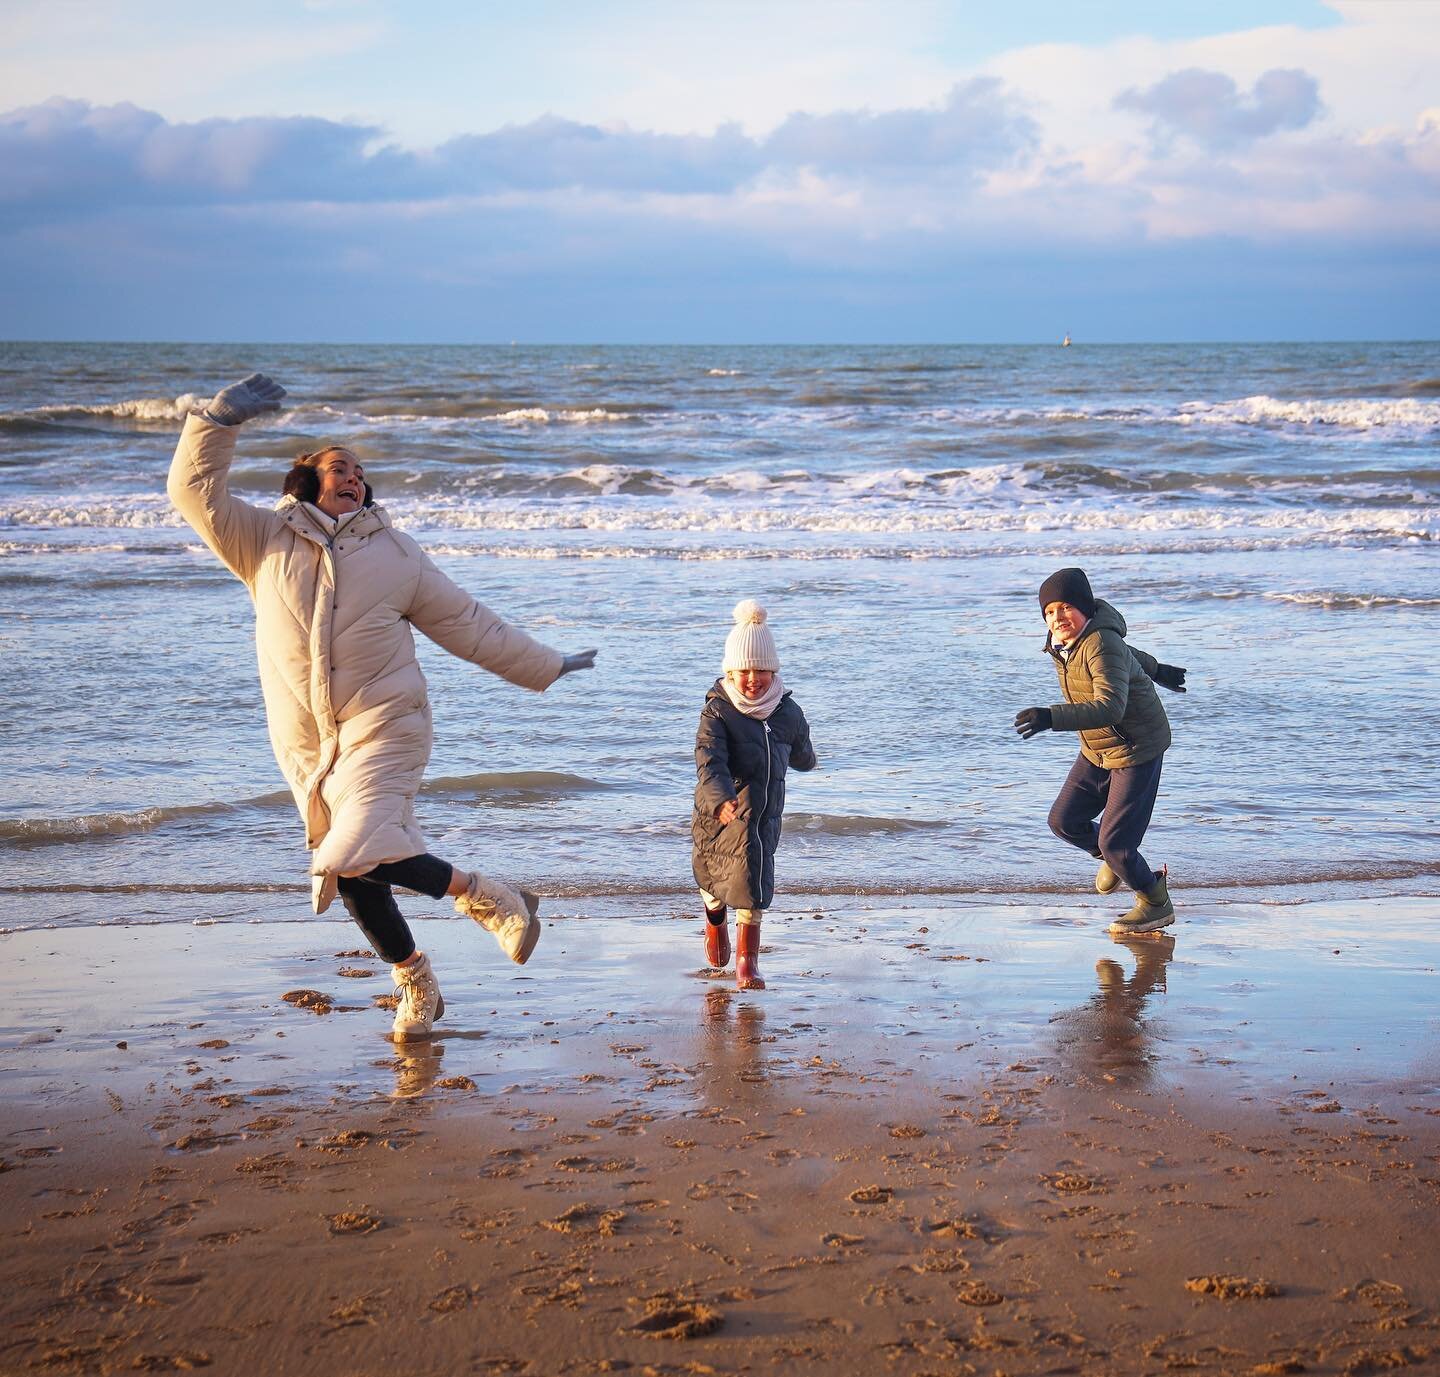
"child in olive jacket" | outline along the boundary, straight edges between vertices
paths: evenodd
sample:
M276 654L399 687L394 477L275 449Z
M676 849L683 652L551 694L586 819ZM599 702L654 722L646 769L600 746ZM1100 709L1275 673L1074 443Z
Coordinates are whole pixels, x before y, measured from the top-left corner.
M1150 655L1125 644L1125 619L1108 602L1096 599L1083 569L1067 568L1052 574L1041 586L1038 599L1049 630L1044 649L1053 657L1064 702L1050 707L1029 707L1015 716L1015 729L1024 740L1046 730L1079 732L1081 749L1049 814L1049 827L1058 837L1102 860L1094 883L1098 893L1110 893L1123 882L1136 893L1135 905L1109 928L1114 933L1142 933L1160 929L1175 921L1166 870L1153 871L1138 850L1157 799L1163 756L1172 739L1168 720L1153 683L1184 693L1185 669L1161 664Z
M734 625L726 640L722 677L708 691L698 727L695 750L697 782L692 820L692 867L705 909L705 954L711 968L723 968L731 958L726 906L737 909L736 977L739 990L766 988L758 967L760 922L774 895L774 856L781 834L787 768L810 771L817 765L805 716L780 679L778 655L763 607L746 599L734 607Z

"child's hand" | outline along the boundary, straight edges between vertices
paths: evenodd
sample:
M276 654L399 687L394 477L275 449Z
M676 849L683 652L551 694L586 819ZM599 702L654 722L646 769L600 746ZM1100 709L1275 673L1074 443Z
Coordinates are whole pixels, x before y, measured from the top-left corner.
M1015 729L1022 739L1029 739L1038 734L1052 729L1053 723L1051 709L1033 706L1017 714L1014 720Z
M722 803L716 814L717 820L723 825L728 825L735 819L739 810L738 800L730 799Z
M1166 688L1179 693L1187 692L1185 684L1186 668L1162 664L1157 664L1153 678L1155 682Z

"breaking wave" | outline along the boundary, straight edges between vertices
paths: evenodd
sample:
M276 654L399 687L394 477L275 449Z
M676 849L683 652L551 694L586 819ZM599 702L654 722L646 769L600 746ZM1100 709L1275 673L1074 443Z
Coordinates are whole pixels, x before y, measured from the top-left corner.
M836 836L870 836L945 829L952 824L946 820L901 818L877 816L794 813L787 816L784 827L787 833L798 831Z
M1314 606L1335 610L1368 609L1394 607L1427 607L1440 606L1440 597L1412 597L1320 591L1305 592L1267 592L1261 595L1266 599L1306 606Z
M1233 401L1214 403L1192 402L1182 405L1176 418L1181 424L1241 425L1282 425L1308 428L1319 427L1366 431L1384 429L1407 431L1426 431L1440 428L1440 404L1413 400L1280 400L1264 394Z
M471 775L440 777L423 783L420 791L425 794L457 796L468 794L481 794L498 799L546 800L568 795L603 791L616 787L583 776L562 772L534 771L484 772Z
M244 811L293 808L293 796L287 791L279 791L255 797L167 807L157 806L60 817L43 817L0 820L0 845L27 846L68 843L147 832L174 822L212 817ZM442 796L484 795L499 801L543 801L569 795L603 791L615 786L582 776L560 772L523 771L515 772L489 772L437 778L422 784L421 793Z
M583 502L513 499L485 502L395 500L385 505L399 526L423 538L426 532L543 534L772 536L791 535L906 537L1078 532L1223 538L1283 534L1322 540L1354 538L1429 541L1440 538L1440 503L1426 504L1419 496L1378 504L1319 507L1303 492L1287 502L1218 505L1134 500L1108 503L1062 503L1038 494L1032 502L1005 500L986 505L982 499L917 502L863 500L864 486L836 485L829 501L819 492L809 500L747 500L743 490L697 491L689 501L675 500L685 494L662 490L655 473L606 474L602 485L574 474L569 481L586 484L598 496ZM43 530L184 529L184 524L162 496L71 505L45 501L0 505L0 528Z
M259 810L293 806L292 795L286 790L239 801L217 801L203 804L145 808L60 817L44 817L0 820L0 845L25 846L72 843L77 841L146 832L171 822L231 813L247 809Z
M0 425L22 425L82 418L92 418L174 423L183 421L190 411L204 405L210 398L187 393L173 399L157 398L144 398L89 405L74 404L42 406L19 412L0 413Z

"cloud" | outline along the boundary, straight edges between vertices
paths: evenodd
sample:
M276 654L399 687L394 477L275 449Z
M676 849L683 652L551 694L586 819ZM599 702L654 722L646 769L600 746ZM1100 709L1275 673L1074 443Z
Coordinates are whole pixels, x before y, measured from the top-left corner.
M1034 126L1005 97L998 82L984 78L957 86L940 106L880 112L842 111L822 116L794 114L763 141L747 136L736 123L723 125L710 134L671 134L577 122L547 115L531 122L451 139L435 149L415 152L384 142L378 126L308 117L253 117L181 123L129 104L98 107L79 100L56 99L0 115L0 207L40 209L274 201L382 202L578 188L605 193L730 194L767 174L813 168L865 178L917 168L964 178L1006 162L1035 142Z
M331 198L351 200L358 191L357 179L395 161L387 152L368 156L364 149L380 133L376 128L305 117L215 120L173 125L157 114L126 103L98 108L77 100L57 99L0 115L0 206L60 209L155 203L187 204L255 197L270 200Z
M457 194L482 194L488 191L553 189L573 187L626 192L663 191L684 194L729 192L763 170L763 159L757 145L733 124L723 126L710 135L678 135L596 126L546 115L525 125L510 125L488 134L459 136L438 147L423 163L435 185Z
M376 120L263 115L182 121L137 106L55 99L0 115L0 315L13 335L297 338L743 338L944 336L942 300L961 334L1013 337L1053 308L1035 286L1043 275L1057 303L1075 294L1084 273L1112 283L1145 334L1163 330L1145 297L1186 264L1223 296L1229 255L1287 274L1302 261L1347 278L1371 328L1383 335L1386 302L1411 323L1435 306L1435 244L1440 242L1440 115L1427 110L1407 128L1314 128L1319 88L1307 72L1252 65L1241 84L1209 68L1159 65L1111 78L1130 89L1107 116L1118 132L1104 141L1044 133L1036 103L996 76L958 82L933 104L793 112L763 134L726 122L708 133L680 133L548 116L454 137L432 148L404 148ZM965 293L992 302L988 326L973 325ZM1394 262L1396 285L1375 285L1377 266ZM1166 143L1148 141L1134 114L1154 122ZM1006 316L1006 291L1033 314ZM214 292L217 274L240 289Z
M1017 109L996 78L977 78L955 86L939 108L919 108L888 111L842 111L823 115L791 114L765 141L765 150L772 163L841 172L881 169L978 169L1002 164L1037 144L1038 130L1032 119Z
M1319 83L1303 70L1274 68L1259 76L1249 96L1242 96L1234 80L1224 73L1192 68L1173 72L1144 90L1129 89L1114 97L1114 108L1151 115L1158 138L1169 131L1184 135L1211 149L1238 148L1280 131L1303 129L1320 113Z

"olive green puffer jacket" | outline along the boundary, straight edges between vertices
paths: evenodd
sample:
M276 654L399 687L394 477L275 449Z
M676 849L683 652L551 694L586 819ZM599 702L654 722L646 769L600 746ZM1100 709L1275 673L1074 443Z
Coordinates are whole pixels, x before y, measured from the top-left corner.
M1103 600L1097 600L1096 611L1066 656L1060 655L1047 635L1044 649L1053 657L1065 702L1051 707L1053 730L1080 732L1081 752L1092 764L1108 769L1144 764L1165 752L1172 740L1168 719L1152 682L1157 660L1125 643L1126 624L1119 611Z

